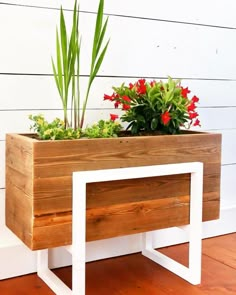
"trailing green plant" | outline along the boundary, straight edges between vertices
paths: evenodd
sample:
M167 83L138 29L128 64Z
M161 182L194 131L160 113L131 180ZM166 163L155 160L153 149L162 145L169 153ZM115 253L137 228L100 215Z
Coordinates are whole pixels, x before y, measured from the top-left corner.
M56 56L55 61L52 57L52 64L54 77L56 84L62 103L64 115L64 124L65 128L72 127L75 129L83 127L86 109L90 91L93 82L100 68L105 56L109 42L109 39L103 47L103 43L108 21L108 16L103 24L104 6L104 0L100 0L98 8L95 28L93 42L91 58L91 62L89 78L86 92L82 107L81 116L80 115L81 102L80 99L80 59L81 39L79 29L79 5L77 5L77 0L75 0L73 14L73 21L70 35L68 35L64 16L64 12L61 6L60 11L60 28L56 30ZM70 107L71 109L71 115L68 114ZM69 95L71 95L71 99L69 99Z
M104 120L100 120L96 123L95 123L91 126L86 128L83 133L83 136L90 138L106 138L117 137L122 128L122 127L119 123L114 120L111 119L106 121Z
M40 139L47 140L52 140L73 139L79 139L81 136L81 131L79 128L75 130L75 129L70 127L66 128L65 127L65 122L58 118L56 118L51 122L46 121L43 115L41 114L39 115L34 115L36 116L31 115L30 114L29 119L33 121L33 125L31 127L38 135Z
M121 116L121 121L128 122L127 130L130 129L132 134L136 134L144 132L150 133L157 132L165 134L173 134L180 133L182 127L189 128L192 126L199 126L200 124L196 110L196 105L199 101L199 98L195 96L188 98L189 89L181 87L180 80L174 80L169 77L167 82L159 81L154 81L148 82L144 79L138 80L135 84L130 83L128 87L124 83L119 87L113 87L114 93L111 95L104 94L104 99L114 102L115 109L120 107L125 113Z

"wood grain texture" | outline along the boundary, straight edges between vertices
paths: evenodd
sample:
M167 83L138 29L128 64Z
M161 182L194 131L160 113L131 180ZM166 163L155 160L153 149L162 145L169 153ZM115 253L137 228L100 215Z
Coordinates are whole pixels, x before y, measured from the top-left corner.
M6 162L6 171L7 177L6 196L8 205L6 212L7 225L32 249L54 247L71 243L71 199L72 171L95 170L113 168L199 161L204 163L204 187L203 220L210 220L219 218L221 135L204 133L187 132L186 134L171 136L135 137L125 137L110 139L97 139L93 140L83 139L76 141L40 141L24 136L11 134L7 135ZM137 180L103 182L99 184L91 184L87 186L87 240L89 241L157 229L186 224L189 222L189 174L157 177ZM18 206L17 202L27 199L28 208L25 217L15 211ZM24 241L24 235L19 228L19 224L27 222L29 217L28 229L31 240ZM19 199L18 191L25 197ZM26 143L24 146L24 138L26 138ZM21 166L21 158L24 162ZM18 226L14 226L16 222Z
M203 253L224 264L229 266L234 269L236 269L236 234L231 234L233 235L227 235L223 236L215 243L214 239L207 239L204 241L203 248ZM236 283L236 279L235 277L235 281Z
M179 197L159 199L155 199L146 201L132 202L106 207L87 209L86 216L87 224L86 222L87 228L86 234L87 241L90 241L124 235L124 234L131 234L169 227L181 225L189 223L189 197L184 195L183 197Z

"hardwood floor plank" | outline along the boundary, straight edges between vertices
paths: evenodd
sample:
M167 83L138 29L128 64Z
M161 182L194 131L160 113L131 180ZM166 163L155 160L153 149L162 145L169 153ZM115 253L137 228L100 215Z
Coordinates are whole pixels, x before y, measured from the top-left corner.
M236 293L236 269L232 269L231 267L221 263L218 261L205 255L202 264L202 282L200 286L199 287L200 290L204 291L204 294L211 295L235 295Z
M35 274L32 274L28 275L22 276L15 278L0 281L0 294L3 295L35 295L33 294L42 295L54 295L55 293L51 291L45 283Z
M204 240L203 247L203 254L204 254L215 259L216 260L221 262L235 269L236 269L236 232L235 234L225 235L221 236L216 239L211 239L211 238Z

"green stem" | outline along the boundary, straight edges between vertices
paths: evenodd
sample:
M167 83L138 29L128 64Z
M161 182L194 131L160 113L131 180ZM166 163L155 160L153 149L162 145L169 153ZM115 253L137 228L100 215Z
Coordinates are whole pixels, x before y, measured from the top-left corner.
M85 116L86 109L87 107L87 103L88 99L91 86L90 80L92 79L90 77L88 84L86 95L85 100L83 104L81 119L80 124L80 126L81 130L83 127Z

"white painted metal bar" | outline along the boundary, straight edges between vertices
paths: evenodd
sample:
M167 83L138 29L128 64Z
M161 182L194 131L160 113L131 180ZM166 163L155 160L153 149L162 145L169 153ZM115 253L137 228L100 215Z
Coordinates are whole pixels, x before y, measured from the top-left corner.
M189 172L191 172L190 200L190 224L187 226L181 227L181 229L186 230L189 236L189 268L177 262L163 254L153 249L152 242L152 232L147 233L143 233L143 247L142 254L152 260L188 281L193 284L200 284L201 278L201 258L202 252L201 248L202 242L201 243L202 231L202 201L203 179L203 164L199 162L197 166L189 166Z
M202 198L203 190L203 164L201 169L191 174L191 182L190 205L190 209L189 242L189 268L191 280L189 281L193 284L200 284L201 278L201 269L202 247L202 208L203 196Z
M203 164L198 162L185 163L147 166L141 167L121 168L90 171L81 171L73 173L73 202L72 233L72 246L65 247L72 255L72 291L52 273L48 267L48 254L47 250L38 251L38 274L49 286L57 295L85 295L85 276L86 254L86 183L115 180L130 179L188 173L191 173L191 187L190 210L190 244L189 256L190 254L189 268L186 267L158 252L153 249L152 240L152 232L143 234L143 248L142 253L149 258L172 271L190 282L194 284L200 283L201 271L201 235L202 201Z
M72 267L73 265L72 272L72 286L73 294L80 295L85 294L85 276L86 254L86 179L81 174L73 173L73 202L72 200L73 205L72 228Z
M48 264L48 249L44 249L46 250L39 250L37 254L37 273L40 278L52 289L55 294L60 295L71 295L72 293L71 289L68 287L49 269Z

